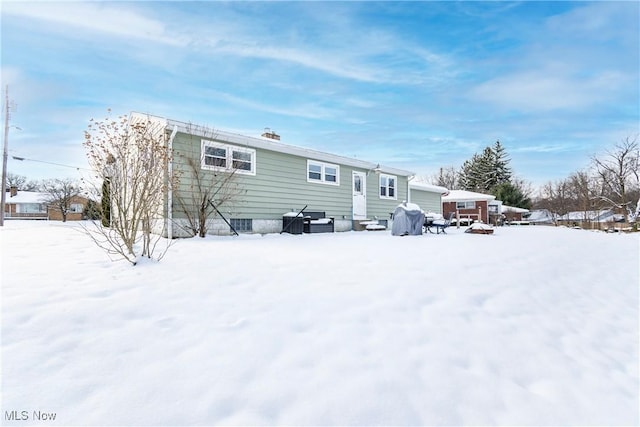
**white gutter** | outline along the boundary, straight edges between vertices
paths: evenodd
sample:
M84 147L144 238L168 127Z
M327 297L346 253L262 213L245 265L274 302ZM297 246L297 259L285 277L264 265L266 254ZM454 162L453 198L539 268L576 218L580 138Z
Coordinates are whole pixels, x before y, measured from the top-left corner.
M415 174L413 175L408 176L407 181L407 198L409 203L411 203L411 180L413 180L414 179L416 175Z
M237 134L220 130L215 130L215 137L211 136L210 131L207 127L165 118L157 116L149 116L161 120L165 120L168 126L177 126L179 131L192 135L217 141L222 142L289 154L314 160L323 161L358 168L366 171L379 167L381 172L401 176L409 176L416 173L411 171L390 167L383 166L373 163L361 160L323 152L301 147L286 144L266 138L259 138Z
M173 183L172 176L173 164L172 160L173 152L173 141L178 131L178 127L174 124L173 130L170 136L168 143L169 158L168 165L168 177L169 181L167 197L167 239L173 239L172 205L173 194L172 181Z
M416 183L411 183L411 188L418 190L433 192L439 193L440 195L445 196L449 194L449 190L445 187L440 186L421 182L414 182Z

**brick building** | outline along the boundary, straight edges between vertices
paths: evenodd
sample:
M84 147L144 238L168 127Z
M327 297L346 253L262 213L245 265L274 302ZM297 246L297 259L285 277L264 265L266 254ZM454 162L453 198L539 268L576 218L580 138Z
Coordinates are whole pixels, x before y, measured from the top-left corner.
M489 216L489 202L495 200L495 196L463 190L451 190L448 195L442 197L442 213L445 218L452 212L454 213L454 221L456 218L469 223L475 221L481 221L485 223L490 223Z

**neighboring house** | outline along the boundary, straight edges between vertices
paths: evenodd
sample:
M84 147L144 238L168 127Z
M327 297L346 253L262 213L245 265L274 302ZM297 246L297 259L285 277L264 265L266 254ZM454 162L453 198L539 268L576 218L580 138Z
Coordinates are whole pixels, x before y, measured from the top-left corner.
M503 224L505 218L502 212L503 208L503 202L499 200L488 200L489 218L489 223L496 226Z
M5 206L5 219L40 219L57 220L62 221L62 214L58 208L48 203L49 194L44 192L22 191L18 191L15 187L11 187L9 194L7 196ZM67 221L74 221L86 219L84 213L89 201L87 198L78 195L73 197L67 215Z
M89 199L79 195L71 197L71 202L66 217L66 221L77 221L87 219L85 209L88 205ZM63 221L62 214L59 208L52 203L48 208L49 219L52 220Z
M586 223L607 223L624 221L624 216L617 214L611 209L604 210L582 211L573 211L558 217L556 221L560 224L569 225L583 225Z
M5 201L5 219L48 219L46 198L47 194L45 193L29 191L18 191L16 187L11 187Z
M324 212L327 218L334 218L335 231L353 230L358 221L376 220L389 227L391 214L399 203L408 200L409 182L412 172L345 157L281 143L276 133L266 132L260 137L251 137L217 130L139 113L131 113L130 122L150 120L164 130L165 140L172 154L171 170L180 174L180 186L165 193L164 215L166 227L164 234L179 237L184 235L176 223L186 222L186 217L177 200L187 200L193 187L188 166L189 160L197 162L205 182L217 174L235 171L236 184L243 190L235 203L220 207L221 211L235 229L242 232L265 233L281 232L284 214L304 208L311 212ZM210 234L229 234L230 228L221 218L215 218L208 229Z
M489 203L495 200L495 196L463 190L451 190L448 195L442 197L442 213L446 218L451 212L455 213L454 222L458 217L461 221L472 222L478 220L486 223L490 223Z
M427 212L442 214L442 196L446 195L450 192L447 188L430 184L418 182L410 182L409 186L410 192L409 202L416 204L424 211Z
M541 225L555 225L554 217L556 216L547 209L537 209L539 210L534 210L527 214L523 214L523 218L525 218L530 224Z
M495 225L502 225L505 223L524 223L522 216L530 211L527 209L504 205L502 201L494 199L488 201L489 217L489 223ZM489 194L484 196L490 196Z
M502 205L502 213L504 216L504 220L511 223L514 222L529 222L528 220L526 221L523 218L523 216L529 213L529 210L524 208L515 207L504 205Z

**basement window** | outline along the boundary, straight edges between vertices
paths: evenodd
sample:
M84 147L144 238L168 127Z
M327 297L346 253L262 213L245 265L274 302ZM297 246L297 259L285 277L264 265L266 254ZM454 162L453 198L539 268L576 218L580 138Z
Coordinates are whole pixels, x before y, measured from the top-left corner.
M235 219L231 218L230 221L231 226L238 232L251 232L253 231L252 224L252 219Z

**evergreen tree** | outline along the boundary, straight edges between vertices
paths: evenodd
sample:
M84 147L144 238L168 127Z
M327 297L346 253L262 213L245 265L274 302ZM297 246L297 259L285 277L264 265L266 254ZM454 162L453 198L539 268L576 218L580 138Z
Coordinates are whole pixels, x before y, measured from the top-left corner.
M509 182L511 181L512 174L511 170L508 165L510 160L506 151L502 145L499 140L493 146L492 150L494 157L494 168L496 185Z
M531 199L524 193L520 187L510 182L504 182L495 187L492 194L495 195L497 200L501 200L504 205L528 209L530 209L532 205Z
M459 178L460 186L465 190L481 192L488 192L492 193L496 187L502 184L511 182L511 170L508 165L510 160L503 146L497 141L493 147L487 146L480 155L476 153L471 159L464 162L459 174Z
M101 214L101 222L104 227L111 227L111 205L110 194L111 192L109 179L106 177L103 181L102 188Z
M460 184L462 189L470 191L481 191L482 187L482 173L480 165L481 161L481 157L477 154L474 154L470 160L465 161L462 167L459 178Z
M482 156L480 156L477 166L477 174L479 178L478 187L481 192L485 192L491 190L497 183L496 178L495 159L495 155L491 147L486 147L483 152Z

